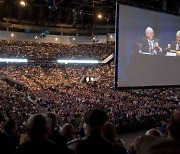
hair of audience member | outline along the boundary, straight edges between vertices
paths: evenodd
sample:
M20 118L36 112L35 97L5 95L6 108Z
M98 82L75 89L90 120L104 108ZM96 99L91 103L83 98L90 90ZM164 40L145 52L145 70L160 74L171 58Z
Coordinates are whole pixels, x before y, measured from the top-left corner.
M60 130L61 135L65 138L66 142L68 142L76 138L74 136L73 132L74 134L73 130L73 126L70 124L67 123L63 125L61 131Z
M44 115L46 115L46 117L51 119L52 123L52 129L54 129L57 125L57 118L56 114L51 112L48 112Z
M176 110L172 112L172 113L170 117L169 123L167 129L168 132L168 136L172 137L177 140L180 140L180 108Z
M154 31L151 27L147 27L145 31L145 33L153 33Z
M112 143L115 142L116 136L116 131L114 125L110 122L106 122L103 128L103 136Z
M73 134L73 126L70 124L67 123L63 125L61 129L61 135L64 135L62 136L69 134Z
M162 133L157 129L154 128L149 130L146 132L146 135L153 136L161 137L162 135Z
M41 114L35 114L33 115L28 119L27 124L27 128L28 134L31 139L37 139L49 137L51 128L51 124L50 119L48 119L45 115Z
M107 115L104 110L96 108L95 109L91 109L85 113L83 119L84 117L84 124L85 134L89 135L90 134L101 134L103 129L103 127L108 118L107 119Z

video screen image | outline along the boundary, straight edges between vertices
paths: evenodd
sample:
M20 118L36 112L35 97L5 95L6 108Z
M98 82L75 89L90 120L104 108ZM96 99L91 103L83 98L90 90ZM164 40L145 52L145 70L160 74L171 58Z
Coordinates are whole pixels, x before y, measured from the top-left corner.
M129 87L131 88L161 86L173 86L180 85L180 17L178 16L163 13L142 9L124 5L119 4L117 8L116 33L116 69L115 74L116 84L116 88L124 88Z

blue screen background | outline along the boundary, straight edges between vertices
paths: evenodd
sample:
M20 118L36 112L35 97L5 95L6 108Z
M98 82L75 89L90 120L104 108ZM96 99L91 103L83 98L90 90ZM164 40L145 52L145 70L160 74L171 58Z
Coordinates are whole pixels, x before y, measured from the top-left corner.
M118 69L117 74L118 72L118 78L119 84L127 79L127 77L126 70L131 59L131 55L135 44L136 43L140 42L141 38L146 36L145 35L145 30L148 26L149 27L153 28L155 35L154 37L159 39L160 41L160 46L164 49L168 46L166 45L170 43L175 39L176 33L180 28L180 17L167 14L148 10L133 7L122 5L120 5L119 8L118 30L118 42L116 42L118 46L118 60L117 64Z

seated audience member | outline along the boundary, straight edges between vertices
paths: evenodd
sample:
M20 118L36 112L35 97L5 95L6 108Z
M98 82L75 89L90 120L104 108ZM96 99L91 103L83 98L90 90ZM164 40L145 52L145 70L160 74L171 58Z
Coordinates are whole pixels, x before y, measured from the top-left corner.
M92 109L85 113L84 118L84 126L86 137L79 141L79 142L76 149L76 154L112 154L113 152L113 151L111 143L102 136L103 128L104 125L107 120L107 116L105 112L103 110L99 109Z
M127 152L124 144L122 140L117 137L117 134L115 128L113 124L109 122L106 122L106 123L103 130L103 135L113 146L114 153L116 154L120 153L121 154L126 154Z
M52 123L50 124L52 124L51 129L51 134L49 138L51 140L57 144L64 145L66 145L64 137L61 135L60 130L60 126L58 126L58 122L57 115L53 113L49 112L47 114L46 112L46 117L50 119L51 119Z
M169 123L167 129L168 134L169 138L175 141L180 142L180 108L172 112ZM179 149L180 151L180 146Z
M60 153L64 154L65 152L58 146L55 143L48 139L51 133L51 123L50 119L46 118L47 117L42 114L34 114L28 119L27 123L27 127L28 135L31 139L31 140L22 144L17 151L17 154L40 154L38 153L47 154L56 154Z
M139 137L136 137L132 144L130 144L129 149L129 154L137 154L137 146L141 138L141 136L137 136ZM149 130L145 133L145 135L152 136L162 137L162 133L157 129L154 128Z
M61 134L64 138L66 143L68 143L70 141L75 139L75 137L73 133L73 126L67 123L63 125L61 130Z
M168 133L168 137L167 138L156 136L152 136L146 135L142 136L140 140L139 141L137 149L137 153L140 154L179 154L180 152L180 110L177 110L173 112L170 118L170 120L167 129Z
M176 34L176 40L172 41L170 45L169 43L167 49L172 50L180 51L180 32L179 30Z
M66 141L65 137L61 135L60 130L60 126L58 126L58 122L57 115L51 112L49 112L45 114L47 118L51 119L52 123L51 121L51 134L49 138L49 139L55 143L63 149L65 149L63 150L67 153L69 153L69 151L66 145Z
M147 27L145 33L146 33L146 37L143 37L141 40L141 51L144 52L152 54L161 54L162 50L162 49L159 44L159 39L155 38L154 37L154 31L151 27Z
M15 153L15 150L18 145L19 147L19 137L20 136L16 135L17 125L16 127L16 122L14 120L10 120L10 122L9 120L5 126L4 131L4 132L0 134L0 153L5 154L11 154Z

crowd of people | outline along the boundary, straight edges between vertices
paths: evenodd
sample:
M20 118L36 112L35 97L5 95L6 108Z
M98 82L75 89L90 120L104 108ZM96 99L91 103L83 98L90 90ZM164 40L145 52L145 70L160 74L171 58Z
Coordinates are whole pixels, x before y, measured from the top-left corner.
M0 40L0 50L1 56L5 58L10 57L15 58L27 58L35 60L47 60L45 59L51 60L55 60L58 58L67 58L76 59L80 58L97 59L101 60L107 56L114 52L114 44L112 43L104 43L84 44L73 44L69 45L65 44L51 43L33 42L22 41L18 41Z
M16 134L22 134L26 132L26 122L30 115L37 113L53 112L57 117L57 125L63 128L55 128L58 130L62 130L61 135L67 134L69 139L65 139L69 141L84 135L82 130L83 126L83 115L89 110L93 108L102 108L106 113L109 120L118 132L128 131L158 127L163 132L165 132L165 128L169 120L171 112L180 106L180 88L139 89L137 90L125 90L117 91L113 89L114 66L113 62L109 64L89 66L85 65L62 65L52 66L30 65L0 65L0 72L0 131L3 132L8 122L14 120L17 126ZM75 56L76 52L73 52L74 48L77 48L77 54L82 54L78 48L87 49L85 48L90 47L86 52L91 55L102 56L99 53L103 54L103 48L104 44L97 45L72 45L72 49L70 45L47 44L43 43L42 44L25 42L1 41L2 45L0 50L2 54L11 55L11 56L18 52L18 57L23 52L32 58L40 58L49 59L48 54L52 56L50 52L59 50L59 47L67 48L65 55ZM90 84L82 82L83 76L90 76L98 79L98 80ZM109 50L114 49L113 45L107 44ZM96 46L100 46L95 49L102 51L98 52L93 50ZM45 118L44 115L39 115L41 119ZM67 130L71 132L69 136ZM90 52L91 48L94 52ZM45 51L49 52L47 55ZM23 50L29 48L29 50ZM111 51L105 53L111 53ZM59 55L58 51L56 54Z
M0 149L3 154L23 154L44 153L46 154L51 153L56 154L60 153L65 154L93 154L91 153L97 154L101 153L108 154L142 154L146 153L151 154L179 154L180 150L180 135L179 131L180 127L180 110L178 109L172 111L168 123L167 129L167 134L162 134L158 129L154 128L150 129L143 135L136 137L135 139L129 147L129 148L125 146L125 142L121 139L119 137L113 124L108 120L108 116L105 110L98 108L94 108L86 111L82 117L83 119L83 131L85 133L81 136L75 136L73 133L73 126L69 124L66 124L62 126L58 123L58 116L52 112L40 113L32 114L28 119L26 123L26 129L25 133L20 136L17 133L17 128L16 121L10 120L5 124L4 129L2 133L0 133Z
M24 86L23 92L31 98L35 103L45 104L46 108L60 115L64 121L71 123L73 122L77 123L76 126L78 125L77 121L80 121L79 117L80 118L85 110L94 107L103 107L111 117L111 121L118 127L121 128L120 126L125 126L142 124L151 122L157 125L157 121L163 121L164 123L172 110L176 109L179 105L179 88L165 89L134 90L124 91L116 91L112 88L113 86L113 68L112 64L101 66L76 66L54 67L46 68L39 66L1 66L0 71L1 75L6 79L6 85L8 80L15 82ZM80 82L84 75L92 76L95 77L100 76L100 79L93 84L85 84Z

